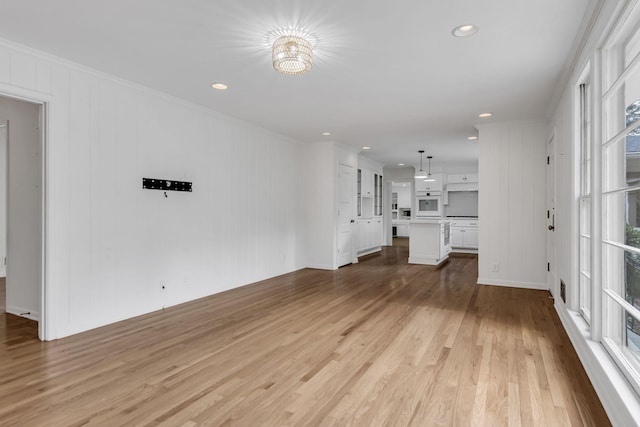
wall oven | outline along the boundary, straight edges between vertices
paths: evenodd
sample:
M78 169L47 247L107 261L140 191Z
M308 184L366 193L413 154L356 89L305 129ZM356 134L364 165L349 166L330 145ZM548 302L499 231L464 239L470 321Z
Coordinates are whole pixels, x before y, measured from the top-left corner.
M442 217L442 193L439 191L426 192L422 191L420 192L416 192L416 202L417 208L416 217Z

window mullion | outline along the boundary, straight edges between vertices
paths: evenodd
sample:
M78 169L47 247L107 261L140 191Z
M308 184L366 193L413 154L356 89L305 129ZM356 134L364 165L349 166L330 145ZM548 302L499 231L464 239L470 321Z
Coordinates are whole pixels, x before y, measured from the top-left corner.
M590 312L591 322L590 334L593 341L600 342L602 337L603 302L602 281L602 216L603 210L602 195L602 178L603 124L602 105L604 101L602 95L602 53L601 49L596 49L593 56L592 79L592 99L598 101L592 103L591 122L592 131L591 156L592 167L591 172L591 265L591 308Z

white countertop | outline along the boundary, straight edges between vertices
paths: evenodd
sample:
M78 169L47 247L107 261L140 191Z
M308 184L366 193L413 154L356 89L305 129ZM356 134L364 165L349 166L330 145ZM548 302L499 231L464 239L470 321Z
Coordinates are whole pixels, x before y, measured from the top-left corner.
M412 224L442 224L450 222L450 219L446 218L426 218L422 219L414 219L409 222Z
M477 221L478 219L478 217L463 216L452 216L450 217L445 217L445 219L454 220L468 220Z

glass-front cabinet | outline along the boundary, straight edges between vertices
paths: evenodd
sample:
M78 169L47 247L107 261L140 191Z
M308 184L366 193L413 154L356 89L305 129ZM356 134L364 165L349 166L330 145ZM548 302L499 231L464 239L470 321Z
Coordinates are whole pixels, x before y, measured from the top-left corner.
M357 175L357 216L360 217L362 216L362 170L358 168Z
M374 174L374 216L382 216L383 206L383 200L382 196L383 190L382 179L382 175Z
M358 169L357 174L357 188L356 192L357 200L357 216L360 218L366 218L379 217L383 215L383 176L367 169Z

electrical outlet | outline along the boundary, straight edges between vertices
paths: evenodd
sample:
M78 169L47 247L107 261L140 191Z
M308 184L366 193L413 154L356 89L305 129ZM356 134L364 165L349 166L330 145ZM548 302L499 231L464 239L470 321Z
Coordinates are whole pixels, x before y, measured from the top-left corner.
M495 263L491 264L491 272L499 272L499 265L498 263Z

